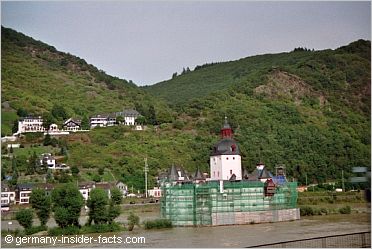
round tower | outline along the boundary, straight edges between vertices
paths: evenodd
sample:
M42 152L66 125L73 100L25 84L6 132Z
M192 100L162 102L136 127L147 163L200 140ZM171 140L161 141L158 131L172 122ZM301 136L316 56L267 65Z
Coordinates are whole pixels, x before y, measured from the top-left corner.
M225 117L225 122L220 132L221 136L221 140L213 146L213 150L210 156L210 180L228 180L235 175L235 180L242 180L241 165L241 158L239 148L237 142L233 138L233 132L230 126L227 121L227 117Z

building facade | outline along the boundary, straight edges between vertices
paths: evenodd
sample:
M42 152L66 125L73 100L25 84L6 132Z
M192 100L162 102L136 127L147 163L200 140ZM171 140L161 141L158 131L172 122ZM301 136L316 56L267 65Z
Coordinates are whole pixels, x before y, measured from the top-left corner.
M29 132L44 132L45 130L45 128L43 126L43 120L41 116L35 116L37 117L28 116L30 117L25 117L21 118L18 122L18 129L17 133L19 134Z

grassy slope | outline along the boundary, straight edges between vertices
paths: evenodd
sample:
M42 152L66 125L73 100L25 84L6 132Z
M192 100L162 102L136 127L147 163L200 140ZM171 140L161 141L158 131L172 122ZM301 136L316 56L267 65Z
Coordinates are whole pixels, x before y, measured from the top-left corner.
M167 105L139 89L133 84L117 78L109 76L77 57L57 51L54 48L8 29L2 27L2 103L7 102L11 107L3 110L3 134L10 134L9 129L13 124L15 110L22 108L33 114L40 114L51 110L53 104L62 104L70 115L80 117L105 112L119 111L125 108L133 108L141 105L146 109L152 104L160 115L166 116L171 112Z

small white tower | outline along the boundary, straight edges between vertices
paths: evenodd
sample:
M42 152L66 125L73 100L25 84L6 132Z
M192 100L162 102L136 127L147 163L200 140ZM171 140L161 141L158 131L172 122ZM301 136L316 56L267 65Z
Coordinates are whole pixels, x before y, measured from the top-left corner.
M224 125L221 130L221 139L218 143L214 145L213 150L210 157L210 180L225 180L234 179L235 174L235 180L242 180L241 158L238 145L234 139L232 139L233 133L231 128L227 121L226 116Z

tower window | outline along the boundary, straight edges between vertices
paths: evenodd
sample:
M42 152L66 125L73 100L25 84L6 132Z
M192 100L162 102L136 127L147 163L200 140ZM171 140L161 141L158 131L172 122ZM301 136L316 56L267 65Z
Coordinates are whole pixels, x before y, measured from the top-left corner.
M235 160L235 157L233 157L233 160Z
M218 172L218 178L220 175L218 170Z
M232 170L230 170L230 175L232 175Z
M229 160L228 156L227 158L226 156L226 160Z

